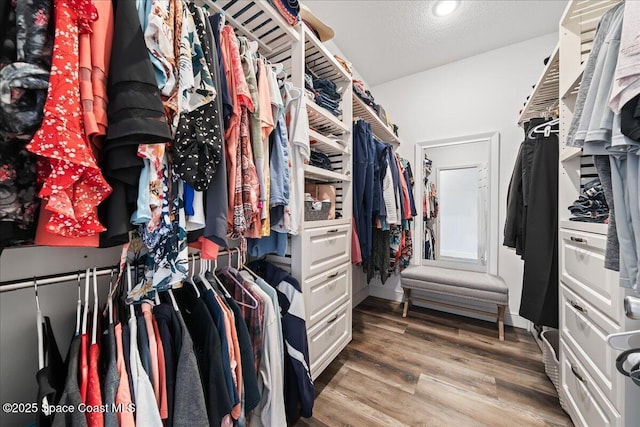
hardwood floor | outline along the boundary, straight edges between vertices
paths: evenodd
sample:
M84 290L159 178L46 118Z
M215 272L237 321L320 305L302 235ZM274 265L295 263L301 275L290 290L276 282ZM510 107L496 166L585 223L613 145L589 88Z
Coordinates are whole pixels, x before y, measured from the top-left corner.
M560 407L555 389L545 373L540 351L530 334L524 330L506 327L504 342L498 341L494 324L413 306L407 318L402 318L400 303L369 297L353 311L353 340L316 381L316 398L313 418L297 421L295 427L346 426L361 427L390 426L495 427L572 426L570 419Z

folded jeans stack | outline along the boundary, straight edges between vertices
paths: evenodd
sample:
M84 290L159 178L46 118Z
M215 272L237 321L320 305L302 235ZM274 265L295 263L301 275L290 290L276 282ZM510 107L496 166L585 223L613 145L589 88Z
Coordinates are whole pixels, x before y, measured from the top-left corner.
M579 198L568 208L572 214L571 221L582 222L603 223L607 222L609 215L609 209L605 199L603 188L598 178L586 184Z
M340 108L341 96L337 91L336 85L332 81L324 79L313 79L313 90L315 94L315 102L320 106L330 111L334 115L338 117L341 116L342 112ZM307 82L305 78L305 87Z

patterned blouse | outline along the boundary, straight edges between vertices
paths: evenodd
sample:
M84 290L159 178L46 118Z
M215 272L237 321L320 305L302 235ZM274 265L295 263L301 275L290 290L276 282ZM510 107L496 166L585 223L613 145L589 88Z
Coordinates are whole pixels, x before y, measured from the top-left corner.
M41 127L27 146L28 150L45 158L47 162L38 171L43 183L39 196L45 200L45 208L53 214L46 225L47 232L67 237L79 237L90 236L105 230L98 219L97 207L111 192L111 188L104 179L88 143L82 122L78 75L78 39L81 31L88 31L90 22L97 18L97 12L89 0L54 0L55 12L55 32L49 89L44 108L44 119Z

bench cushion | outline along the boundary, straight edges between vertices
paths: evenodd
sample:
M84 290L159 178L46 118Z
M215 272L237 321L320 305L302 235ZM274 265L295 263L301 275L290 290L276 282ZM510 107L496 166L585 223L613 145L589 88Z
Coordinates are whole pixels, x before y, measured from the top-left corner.
M485 273L449 269L426 266L412 266L401 272L401 282L403 288L432 292L440 294L506 305L508 304L508 287L500 277Z

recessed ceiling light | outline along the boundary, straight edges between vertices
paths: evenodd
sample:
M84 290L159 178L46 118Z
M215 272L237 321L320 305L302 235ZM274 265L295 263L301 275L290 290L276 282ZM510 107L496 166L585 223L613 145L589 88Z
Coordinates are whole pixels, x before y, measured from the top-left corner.
M434 14L439 17L442 17L450 14L457 8L459 1L455 0L440 0L435 3L433 9Z

